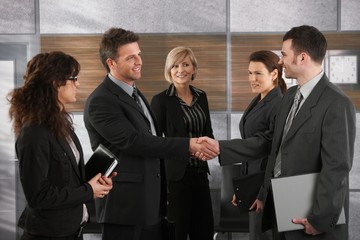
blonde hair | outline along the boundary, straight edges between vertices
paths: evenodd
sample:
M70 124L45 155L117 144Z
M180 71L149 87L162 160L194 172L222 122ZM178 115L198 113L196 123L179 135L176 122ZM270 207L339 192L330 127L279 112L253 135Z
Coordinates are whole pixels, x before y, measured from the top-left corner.
M173 66L179 63L185 59L185 58L189 57L192 64L194 68L194 73L192 77L192 80L194 80L197 74L197 72L198 66L196 58L193 52L190 48L186 47L179 46L172 49L168 54L166 60L164 72L165 79L169 82L172 83L171 72L171 68L172 70Z

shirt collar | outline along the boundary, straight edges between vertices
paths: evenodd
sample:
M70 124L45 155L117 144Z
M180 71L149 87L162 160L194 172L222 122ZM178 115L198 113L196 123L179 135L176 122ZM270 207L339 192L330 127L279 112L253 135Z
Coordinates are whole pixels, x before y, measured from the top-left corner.
M171 84L168 88L165 95L168 96L177 96L176 87L175 88L174 84ZM190 85L190 89L193 94L196 99L200 96L201 90L197 88L192 86L193 85Z
M112 73L108 73L108 77L117 85L125 91L128 95L132 96L133 92L133 88L136 87L135 84L135 82L133 86L131 86L118 79L117 79L112 75L110 74Z
M324 75L324 71L321 71L319 74L309 81L302 86L301 86L300 90L303 97L303 102L308 97L316 85L320 80L323 76Z

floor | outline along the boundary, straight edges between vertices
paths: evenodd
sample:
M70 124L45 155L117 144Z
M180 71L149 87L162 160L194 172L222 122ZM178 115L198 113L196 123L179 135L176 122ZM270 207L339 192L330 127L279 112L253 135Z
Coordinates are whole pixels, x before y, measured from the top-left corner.
M215 236L214 240L248 240L249 238L249 234L247 233L223 233L225 234L220 233ZM101 240L101 234L84 234L84 240Z

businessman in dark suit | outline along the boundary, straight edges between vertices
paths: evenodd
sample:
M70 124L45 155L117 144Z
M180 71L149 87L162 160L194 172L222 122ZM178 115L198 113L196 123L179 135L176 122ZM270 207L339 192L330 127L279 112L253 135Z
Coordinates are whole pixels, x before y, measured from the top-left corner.
M344 240L348 239L349 204L349 172L352 166L354 149L355 133L355 107L344 93L331 83L323 71L321 65L326 52L327 45L325 37L316 28L309 26L301 26L293 28L284 35L282 49L282 57L280 61L284 68L286 77L296 79L299 85L291 88L285 93L276 118L275 128L266 133L259 133L256 137L243 140L220 141L220 160L222 165L234 163L239 157L251 160L262 155L269 155L264 183L253 206L257 211L261 211L264 205L263 229L269 225L264 221L269 213L273 221L269 222L273 226L274 239L340 239ZM276 232L276 227L270 182L272 177L301 175L318 171L319 177L316 184L315 198L309 215L305 218L294 219L293 223L304 225L304 230L291 231L280 233ZM288 132L284 135L284 128L298 88L301 94L299 107ZM336 225L342 208L345 208L346 224ZM295 209L297 203L293 203Z
M195 138L168 138L158 137L159 133L156 124L156 120L145 98L135 86L135 81L141 78L141 68L142 64L141 53L138 43L138 35L120 28L111 28L103 36L100 46L100 58L108 73L104 80L94 91L87 100L84 111L84 119L93 150L101 143L108 148L121 160L115 171L119 174L113 178L113 191L101 201L96 201L97 220L103 224L102 238L107 240L114 239L144 239L151 240L168 239L161 232L161 217L165 216L166 206L166 183L162 158L172 159L174 161L188 161L190 154L198 151L205 151L207 158L213 158L218 152L218 146L200 145Z

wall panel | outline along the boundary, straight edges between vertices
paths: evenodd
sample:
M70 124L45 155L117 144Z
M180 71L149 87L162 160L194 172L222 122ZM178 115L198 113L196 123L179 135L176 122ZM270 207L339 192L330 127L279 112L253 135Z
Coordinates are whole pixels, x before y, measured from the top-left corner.
M278 0L267 1L261 0L230 0L230 27L231 32L277 32L286 31L294 26L306 24L315 26L322 31L336 31L338 18L337 10L338 0L332 0L311 1L307 0L286 0L288 1Z
M87 34L102 33L111 27L116 26L131 30L140 33L182 33L187 32L191 33L208 32L226 32L226 1L222 0L199 0L195 1L191 0L183 0L178 2L163 0L90 0L79 0L75 1L71 0L63 0L59 1L47 0L40 0L40 33L45 34Z
M248 81L248 75L247 71L248 67L248 57L253 51L264 50L281 50L283 34L233 34L231 38L231 82L232 86L231 99L231 107L232 111L243 111L254 96L254 95L251 91ZM325 36L328 42L328 50L352 50L356 52L360 50L360 33L341 33L338 32L334 33L324 33ZM339 85L344 91L353 101L357 108L360 109L360 87L359 83L355 85Z
M137 85L145 95L150 102L153 96L168 86L164 78L164 66L166 57L169 51L173 48L180 45L192 48L197 58L199 65L198 75L193 84L207 92L209 100L210 109L218 111L226 110L226 35L172 35L168 34L164 35L148 35L144 34L140 36L140 46L142 53L143 66L142 69L142 79L137 82ZM92 91L103 79L106 73L105 69L100 62L98 52L101 36L69 36L65 35L55 36L49 36L43 35L41 38L41 52L60 50L74 56L80 62L82 70L79 75L80 88L78 94L78 99L77 103L67 105L70 111L82 111L86 100L88 96Z

